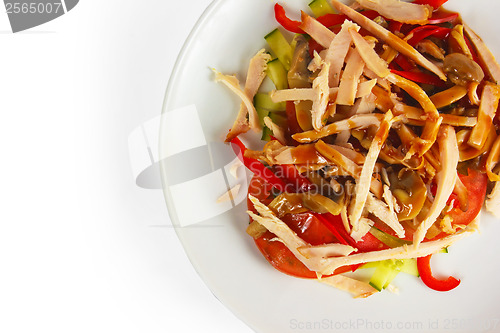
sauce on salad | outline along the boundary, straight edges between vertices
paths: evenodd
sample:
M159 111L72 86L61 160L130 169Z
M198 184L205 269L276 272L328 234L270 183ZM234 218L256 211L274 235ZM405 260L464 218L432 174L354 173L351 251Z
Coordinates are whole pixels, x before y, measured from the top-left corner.
M500 145L498 107L500 96L500 66L479 36L455 13L440 7L447 0L418 0L411 2L396 0L358 0L350 7L338 1L314 0L309 5L312 16L303 12L300 21L290 20L281 4L274 5L275 17L280 26L264 37L270 49L259 51L251 60L243 88L236 77L216 72L216 78L240 97L242 101L238 116L226 139L244 163L254 174L248 190L248 212L251 222L247 230L266 259L281 272L301 278L316 279L350 292L356 297L366 297L391 286L392 280L401 272L419 276L429 288L439 291L453 290L461 281L452 277L443 280L435 279L430 268L430 257L437 253L447 252L447 247L477 230L479 214L485 202L488 211L500 218ZM262 150L248 150L241 140L245 132L252 131L259 133L266 144ZM375 269L368 283L355 279L347 273L365 269ZM266 78L274 83L275 90L263 91L262 84Z

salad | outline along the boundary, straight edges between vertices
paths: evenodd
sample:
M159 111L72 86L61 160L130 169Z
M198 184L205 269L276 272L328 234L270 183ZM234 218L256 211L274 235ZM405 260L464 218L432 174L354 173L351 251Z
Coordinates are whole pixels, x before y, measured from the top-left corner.
M215 72L215 80L225 85L241 99L241 105L235 121L226 138L245 166L254 173L248 189L248 213L251 219L246 232L254 238L257 247L270 264L283 273L302 278L318 280L350 292L356 297L366 297L392 286L391 282L401 272L418 276L430 289L446 292L457 287L461 281L453 277L439 279L433 276L430 263L431 255L446 252L450 245L478 230L481 207L500 218L500 120L497 112L500 98L500 66L481 38L455 13L441 7L447 0L356 0L350 7L336 0L313 0L299 21L292 20L284 7L276 2L273 13L279 26L265 37L268 48L258 51L249 64L244 84L235 76ZM246 148L242 137L256 132L266 144L259 151ZM368 281L356 278L350 273L363 270L373 272Z

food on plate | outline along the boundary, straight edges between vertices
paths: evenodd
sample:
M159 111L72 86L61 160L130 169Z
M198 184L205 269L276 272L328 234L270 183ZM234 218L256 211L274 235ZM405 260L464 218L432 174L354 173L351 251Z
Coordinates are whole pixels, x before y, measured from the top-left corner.
M237 77L215 72L216 80L228 86L242 101L234 123L226 138L247 168L254 173L248 189L248 211L250 222L247 230L266 259L279 271L296 277L316 279L350 292L356 297L366 297L391 286L393 279L401 272L419 276L429 288L440 291L452 290L461 283L457 278L439 279L432 275L430 260L434 254L446 252L449 246L477 230L482 207L500 218L500 146L498 106L500 98L500 66L481 38L455 13L442 8L443 0L356 0L350 7L338 1L313 0L307 13L301 12L300 21L292 20L283 6L275 4L274 13L279 26L264 37L269 48L258 51L251 59L243 87ZM244 138L257 133L265 144L262 149L253 150L245 147ZM350 272L374 271L368 281L357 280ZM265 88L270 81L274 85L272 89Z

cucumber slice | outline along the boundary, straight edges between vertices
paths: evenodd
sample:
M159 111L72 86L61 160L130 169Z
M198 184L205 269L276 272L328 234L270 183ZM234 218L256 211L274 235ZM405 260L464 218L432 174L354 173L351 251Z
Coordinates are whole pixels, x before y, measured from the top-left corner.
M278 90L288 89L288 83L287 72L285 68L281 62L278 58L271 60L267 65L267 71L266 73Z
M372 227L369 232L380 241L391 248L398 247L405 245L409 245L413 243L412 242L400 239L396 237L390 235L376 228Z
M416 259L406 259L396 260L390 259L392 260L387 260L378 262L368 263L362 266L362 268L376 268L374 273L370 280L370 284L375 288L380 291L388 287L389 285L395 278L400 272L406 273L415 276L419 276Z
M416 259L403 259L402 261L401 259L402 264L403 265L399 268L401 272L412 275L418 277L419 277L419 271L418 273L417 263Z
M310 8L312 12L315 17L319 17L328 14L334 14L335 12L328 2L327 0L313 0L309 5Z
M387 277L385 283L383 287L384 289L388 287L390 284L396 277L400 272L400 271L396 269L392 269L387 275Z
M286 109L286 105L284 102L278 103L274 103L268 93L257 93L255 97L254 98L254 104L256 108L260 108L265 109L269 111L285 111Z
M270 47L272 51L282 63L286 71L290 70L292 60L293 56L293 49L289 42L286 39L279 29L275 29L267 35L264 38Z
M393 280L394 278L393 274L393 270L385 261L381 262L379 262L379 264L371 278L369 282L370 285L379 291L382 291L385 287L390 276Z
M267 111L267 116L277 125L283 127L286 125L286 118L282 113L281 111ZM270 141L271 139L271 135L273 135L273 132L264 124L264 120L262 120L263 125L262 130L262 137L259 139L266 141ZM261 111L263 115L264 114L265 110L257 111L258 114L259 112L259 119L260 117L260 113ZM265 116L261 118L264 119Z
M259 120L261 127L263 127L265 126L264 122L264 118L268 116L270 111L267 109L261 107L257 107L256 105L256 109L259 119Z
M259 121L263 129L261 140L268 141L271 139L272 131L264 125L264 119L265 117L269 116L274 123L278 125L283 126L284 121L286 124L286 117L279 114L286 110L286 103L274 103L270 97L268 93L257 93L254 99L254 103L257 113L259 117Z
M266 125L263 129L262 133L261 140L266 141L270 141L271 139L272 132Z

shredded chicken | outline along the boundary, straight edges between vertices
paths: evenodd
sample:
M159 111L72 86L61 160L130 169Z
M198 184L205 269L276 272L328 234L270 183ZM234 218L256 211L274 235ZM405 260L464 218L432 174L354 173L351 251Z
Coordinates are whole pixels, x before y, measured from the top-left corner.
M458 177L457 172L457 167L459 159L459 152L455 132L452 126L443 126L442 130L440 131L439 146L441 157L442 168L437 175L437 188L435 198L426 218L420 223L414 235L414 244L416 248L423 240L428 230L437 219L446 205L448 199L453 192Z
M271 131L276 139L282 143L286 143L285 132L285 130L278 125L274 123L270 117L266 117L263 119L265 124Z
M357 94L357 87L365 65L357 49L351 49L347 58L347 64L343 73L335 103L342 105L353 105Z
M354 231L357 231L359 227L359 221L361 217L369 192L371 179L377 159L382 147L388 136L390 130L394 121L393 114L389 111L384 118L378 131L373 140L365 160L359 179L356 184L354 204L350 216L350 221Z
M235 137L242 133L247 132L251 127L258 131L260 128L260 124L258 120L258 116L254 106L251 102L261 85L266 75L267 63L271 60L271 56L262 49L251 59L247 73L247 78L243 92L239 86L239 82L235 77L225 76L215 71L216 77L216 81L220 81L227 86L242 99L242 104L236 120L226 138L226 142L230 141ZM249 117L249 121L247 120L247 116Z
M465 31L468 36L471 40L477 51L480 58L483 63L489 74L497 84L500 84L500 64L498 63L493 55L481 38L466 24L464 24Z
M231 201L235 200L234 199L238 194L240 190L241 186L241 184L238 184L232 188L217 199L217 203L221 203Z
M435 44L435 43L428 39L425 39L421 41L416 45L418 51L425 53L439 60L444 60L445 56L444 58L445 51Z
M374 196L370 192L367 197L366 206L366 210L374 215L393 230L394 230L399 238L405 238L405 231L403 227L399 221L396 213L394 210L394 198L388 198L387 200L389 204L384 203L383 201L379 200ZM385 196L387 196L388 191L384 191Z
M395 19L401 22L411 24L418 24L422 25L427 23L433 9L427 5L419 5L397 0L355 0L364 8L376 11L383 16L389 19Z
M389 31L351 8L336 0L332 0L332 5L340 12L346 15L355 22L373 34L374 36L383 40L396 50L413 60L420 65L439 76L442 80L446 81L446 76L440 68L431 62L422 55L406 42Z
M379 125L381 120L380 114L368 114L366 115L355 115L348 119L329 124L325 126L318 131L308 131L300 133L295 134L291 137L297 141L301 143L308 143L322 138L330 135L338 133L345 130L356 129L362 129L372 125Z
M328 48L325 61L330 64L330 72L329 79L331 87L338 87L340 80L340 73L344 65L344 62L349 50L352 43L352 38L350 32L352 30L359 31L360 27L350 21L345 21L342 25L340 32L337 34Z
M496 182L493 188L493 189L490 194L489 194L485 203L486 210L488 211L498 218L500 218L500 181Z
M488 137L489 132L493 124L493 119L497 111L500 99L500 86L491 84L487 84L484 88L482 93L481 102L478 113L478 123L473 129L470 137L468 141L469 145L477 149L481 149L484 145Z
M322 24L312 17L303 12L302 13L302 22L300 26L301 29L317 41L322 47L328 48L331 44L336 35L335 33L334 33Z
M365 282L361 281L342 275L336 275L328 277L322 277L319 281L334 287L340 290L348 292L352 294L354 298L366 298L378 292L377 290L369 284Z
M467 228L456 233L438 240L422 243L418 249L404 245L404 246L384 250L365 253L354 254L345 257L329 258L329 265L323 270L319 272L324 275L328 275L335 271L337 268L348 265L353 265L370 262L394 259L408 259L427 256L451 245L475 231L475 230L472 226L468 226Z
M329 77L329 71L330 65L327 63L325 63L320 73L313 82L313 87L312 89L314 93L313 103L311 112L312 116L312 125L315 130L320 130L324 125L324 116L326 112L329 100L330 93L328 77Z
M356 297L365 297L377 292L370 284L339 275L327 276L364 263L424 257L447 247L478 229L479 217L471 217L468 192L471 180L458 175L458 169L467 169L488 175L488 193L485 201L486 209L500 218L500 142L497 112L500 101L500 66L482 40L458 18L439 26L446 36L426 35L430 16L434 19L442 13L428 5L421 5L409 0L356 0L350 7L337 0L330 0L333 7L344 16L335 26L327 27L320 22L329 17L317 19L303 12L298 26L304 33L280 36L289 63L273 47L272 40L266 39L272 51L270 56L262 50L250 61L244 90L236 77L216 73L216 78L241 98L241 108L227 140L265 124L262 138L269 141L259 150L245 149L243 162L256 174L262 169L271 176L256 176L252 182L261 183L267 197L261 201L250 194L248 233L255 238L272 233L273 237L262 239L270 246L286 246L295 257L285 257L290 264L297 258L320 281L350 292ZM322 237L334 239L331 244L308 237L315 236L315 222L326 228ZM378 249L367 252L359 245L374 237L379 239ZM277 88L266 95L263 80L267 73ZM239 190L238 185L222 196L219 200L232 200ZM423 27L424 38L411 31L410 25ZM457 217L456 201L464 212L465 224ZM307 222L295 221L295 214L307 214ZM371 11L377 11L380 16L370 20ZM287 189L278 194L282 181Z

